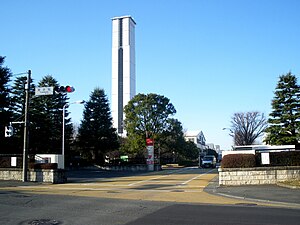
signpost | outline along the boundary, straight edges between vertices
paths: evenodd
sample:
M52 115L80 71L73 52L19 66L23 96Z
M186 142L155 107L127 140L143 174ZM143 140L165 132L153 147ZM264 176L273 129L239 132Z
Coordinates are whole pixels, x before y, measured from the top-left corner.
M263 165L270 164L270 161L269 152L265 152L267 153L261 153L261 162Z
M147 151L148 155L147 162L148 171L154 171L154 143L153 139L148 138L146 139Z

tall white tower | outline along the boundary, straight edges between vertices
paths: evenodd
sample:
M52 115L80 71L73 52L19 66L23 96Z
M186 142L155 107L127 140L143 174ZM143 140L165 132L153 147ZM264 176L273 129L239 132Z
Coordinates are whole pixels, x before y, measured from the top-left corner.
M113 122L114 126L119 134L123 134L124 131L123 128L124 115L123 110L125 105L135 96L136 92L136 85L135 62L135 27L136 23L131 16L124 16L120 17L116 17L112 18L112 112Z

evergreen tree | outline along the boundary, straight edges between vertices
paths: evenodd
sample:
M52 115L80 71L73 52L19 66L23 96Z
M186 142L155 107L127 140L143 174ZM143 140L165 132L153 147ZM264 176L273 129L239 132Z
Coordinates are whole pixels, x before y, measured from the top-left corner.
M124 143L121 148L123 152L129 154L133 157L137 158L146 157L146 137L154 139L155 146L155 154L158 155L158 152L164 154L165 150L164 146L166 146L163 136L167 137L167 131L171 126L171 121L170 116L176 113L175 108L168 98L164 96L151 93L146 95L144 94L139 94L132 98L124 108L125 116L124 126L127 133L127 137Z
M9 68L3 66L5 57L0 56L0 145L1 153L4 153L4 151L8 150L10 145L11 141L12 138L5 138L5 133L4 135L5 127L6 126L8 126L11 121L11 116L12 114L10 108L10 98L9 94L11 89L10 88L9 84L12 74Z
M124 109L125 115L126 113L124 124L126 130L128 134L134 134L145 135L149 137L155 138L155 135L160 134L168 128L169 124L169 118L176 113L176 109L167 97L151 93L146 95L144 94L138 94L128 102Z
M184 134L181 122L176 119L172 118L168 120L168 127L162 134L158 135L158 139L160 146L160 154L159 154L162 160L163 163L164 159L169 159L169 162L171 162L170 159L174 160L174 158L177 163L179 159L180 160L194 160L198 158L199 154L199 148L197 148L196 144L192 142L188 141L185 140L184 135Z
M168 127L164 132L159 135L158 136L156 141L154 142L158 142L160 146L160 154L161 158L172 158L174 154L183 156L185 153L185 149L186 143L184 137L183 129L181 123L176 119L172 118L168 120Z
M11 94L11 107L13 114L13 116L12 121L17 122L24 122L25 110L25 87L27 79L27 76L21 76L23 77L18 77L16 78L12 87ZM15 145L17 145L19 150L23 148L23 145L24 124L15 124L13 125L14 129ZM34 85L32 80L31 79L31 84L29 92L30 96L30 102L34 101L33 100L32 97L34 94ZM30 106L28 114L31 115L33 110ZM36 117L31 117L31 124L33 119Z
M43 153L62 154L62 118L63 120L62 110L64 105L67 104L68 98L65 93L55 93L52 95L39 96L34 98L30 107L32 108L30 119L33 122L30 126L30 143L31 153ZM66 105L65 116L65 149L68 150L69 148L69 140L71 139L72 131L72 126L70 123L70 119L67 119L68 114ZM54 87L58 88L59 86L58 82L50 75L46 75L38 84L38 87Z
M79 128L78 133L78 137L79 145L81 149L82 155L89 159L91 159L95 162L101 164L104 162L105 153L116 149L119 147L118 138L116 131L112 124L112 119L108 101L103 89L95 88L93 92L91 93L89 101L85 103L85 108L83 114L83 119Z
M10 100L9 95L10 91L9 82L11 78L12 75L10 69L6 67L3 66L5 57L0 56L0 122L1 126L0 133L1 131L1 136L4 136L4 126L8 125L9 123L10 114L9 110L10 104Z
M290 72L285 75L279 76L279 81L276 87L274 100L273 98L272 103L272 107L273 111L270 113L268 122L269 126L266 131L267 131L267 136L265 140L268 144L276 145L293 144L298 143L300 137L299 133L300 127L300 87L297 83L297 77Z
M151 93L146 95L144 94L139 94L132 98L124 108L125 116L124 126L127 133L128 138L125 146L123 146L126 152L139 155L143 155L145 151L146 145L146 137L154 139L155 143L159 143L160 136L164 133L166 134L167 131L171 126L170 122L174 122L169 118L176 113L176 110L172 103L170 103L170 100L164 96Z

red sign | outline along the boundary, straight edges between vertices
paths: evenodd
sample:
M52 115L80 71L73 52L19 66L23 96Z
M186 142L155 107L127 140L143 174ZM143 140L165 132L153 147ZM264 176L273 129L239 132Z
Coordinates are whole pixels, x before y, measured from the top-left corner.
M154 140L150 138L147 138L146 141L146 145L149 146L153 146L154 144Z

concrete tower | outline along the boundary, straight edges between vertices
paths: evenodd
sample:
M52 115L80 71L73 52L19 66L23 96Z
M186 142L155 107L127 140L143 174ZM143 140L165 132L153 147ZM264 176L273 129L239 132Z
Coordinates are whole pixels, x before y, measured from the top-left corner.
M124 115L123 110L125 105L135 96L136 92L136 85L135 62L135 27L136 23L131 16L124 16L120 17L116 17L112 18L112 114L114 127L116 128L118 133L122 135L124 132L123 127Z

